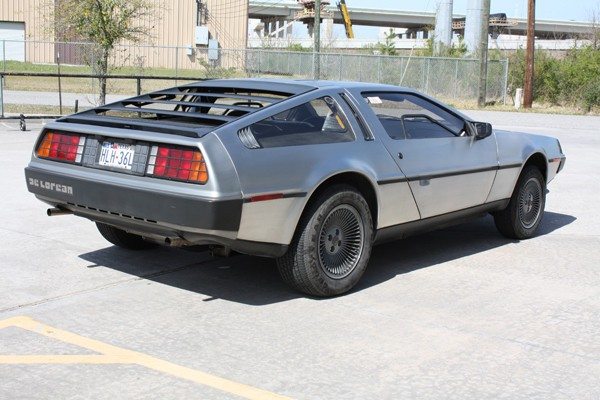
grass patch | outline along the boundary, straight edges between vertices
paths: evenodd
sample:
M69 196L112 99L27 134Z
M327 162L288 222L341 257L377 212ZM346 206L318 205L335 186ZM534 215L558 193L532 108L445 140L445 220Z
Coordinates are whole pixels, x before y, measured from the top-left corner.
M60 115L60 110L58 106L37 105L23 104L5 104L4 108L5 116L8 114L23 114L27 117L29 115L49 115L56 116ZM74 109L71 107L63 107L63 113L66 115L74 112Z
M7 76L5 79L5 90L25 91L58 92L58 78L36 77ZM99 92L99 85L97 79L87 78L61 78L61 85L63 93L73 93L96 94ZM107 90L107 94L116 94L135 95L137 88L136 80L132 79L108 79ZM188 83L188 81L164 80L148 80L141 81L142 93Z
M199 69L180 69L158 68L120 67L114 67L109 69L108 74L117 75L144 76L160 76L176 78L177 77L184 77L202 79L218 76L231 77L242 76L243 74L232 69L220 68L208 68L199 63ZM40 73L58 73L58 66L55 64L43 64L27 62L10 61L0 62L0 70L7 72ZM97 73L90 66L82 65L61 65L61 73L68 74L92 74Z
M209 68L199 64L199 69L179 69L122 67L109 69L109 74L131 76L170 77L174 79L150 79L142 80L142 93L192 82L187 80L175 80L179 77L198 79L244 77L245 73L223 68ZM5 90L58 92L58 77L12 76L5 76ZM0 63L0 71L43 74L54 74L58 72L57 64L36 64L28 62L7 61ZM93 78L61 77L62 92L94 94L99 93L99 85L98 80ZM135 94L137 87L136 79L112 79L108 78L108 94ZM91 67L87 66L61 65L61 74L90 74L94 73Z
M594 107L589 111L577 106L568 106L556 105L539 102L534 102L531 109L522 108L518 110L512 105L508 104L505 105L501 103L497 104L490 104L483 108L479 108L476 101L455 101L457 100L446 103L452 107L461 110L471 110L494 111L508 112L531 113L556 114L571 115L585 115L596 116L600 115L600 107Z

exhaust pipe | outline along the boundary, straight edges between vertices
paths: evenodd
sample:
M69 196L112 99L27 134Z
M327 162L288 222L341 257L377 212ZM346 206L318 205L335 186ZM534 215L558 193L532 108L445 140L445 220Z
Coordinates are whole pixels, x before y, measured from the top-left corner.
M70 210L59 208L55 207L57 208L48 208L46 213L47 213L48 216L52 216L65 215L73 214L74 213Z
M229 257L231 253L231 248L227 246L219 245L210 245L209 247L209 251L212 257Z
M165 239L165 243L167 246L176 247L181 247L187 244L188 242L185 240L181 238L174 238L166 237Z

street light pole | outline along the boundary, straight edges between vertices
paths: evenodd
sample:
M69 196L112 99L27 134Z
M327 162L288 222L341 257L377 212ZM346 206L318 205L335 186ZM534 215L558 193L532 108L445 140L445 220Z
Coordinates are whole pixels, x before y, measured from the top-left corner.
M526 58L526 66L524 88L524 93L523 108L531 108L533 100L533 90L534 68L535 32L535 0L529 0L528 5L527 43Z
M315 0L314 7L314 15L313 36L314 40L313 51L313 79L320 79L320 32L321 18L320 14L321 10L321 0Z

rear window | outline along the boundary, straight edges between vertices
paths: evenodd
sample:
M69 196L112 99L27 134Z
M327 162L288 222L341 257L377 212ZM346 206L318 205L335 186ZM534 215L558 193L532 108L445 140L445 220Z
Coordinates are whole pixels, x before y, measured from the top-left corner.
M325 96L284 111L253 124L239 132L240 139L248 148L293 146L304 145L345 142L353 141L355 137L338 105L332 97Z

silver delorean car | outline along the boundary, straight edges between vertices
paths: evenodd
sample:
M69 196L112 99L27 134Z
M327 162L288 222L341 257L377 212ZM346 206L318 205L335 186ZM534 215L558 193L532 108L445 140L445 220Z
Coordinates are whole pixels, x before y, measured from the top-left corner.
M50 205L48 215L73 214L95 221L101 234L112 244L129 249L142 249L161 244L173 246L208 245L215 254L226 255L231 251L275 258L283 280L297 290L316 296L338 295L351 289L364 273L374 244L491 213L500 233L515 240L533 237L544 213L546 186L564 166L566 160L557 138L495 130L488 123L477 122L431 98L410 89L389 85L349 82L239 79L204 81L149 93L61 118L43 128L25 172L28 190Z

